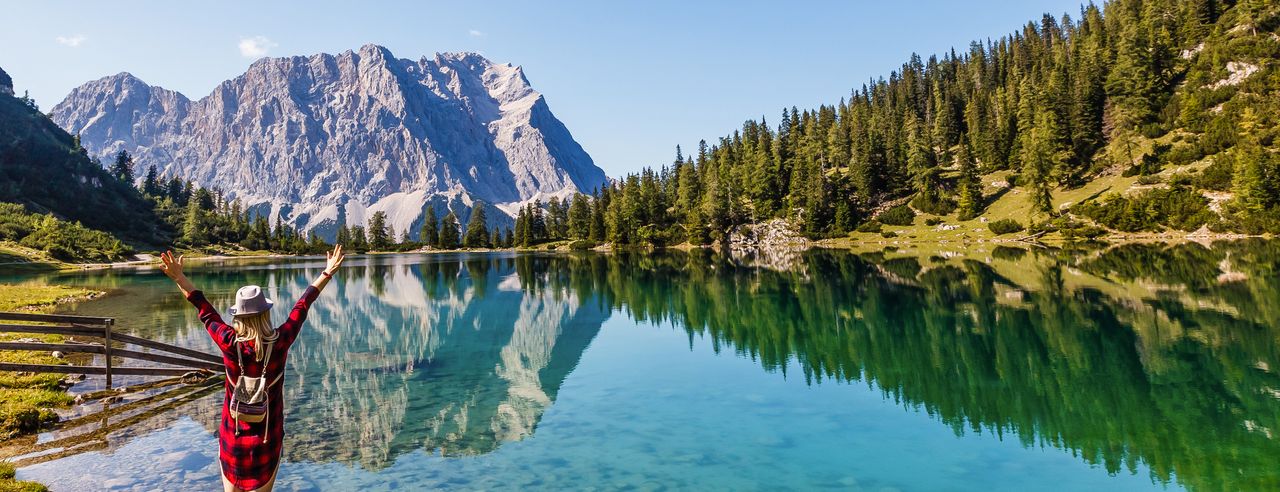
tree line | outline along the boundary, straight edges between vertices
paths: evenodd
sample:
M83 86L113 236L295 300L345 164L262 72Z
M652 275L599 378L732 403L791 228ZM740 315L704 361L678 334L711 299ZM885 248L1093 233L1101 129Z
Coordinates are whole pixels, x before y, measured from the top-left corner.
M196 248L221 245L237 245L245 249L295 254L316 254L329 250L332 245L313 230L305 234L279 217L272 220L265 213L256 213L238 199L230 200L219 190L202 187L177 177L162 178L153 164L138 184L138 190L153 206L158 217L174 232L174 243L185 247ZM441 220L437 221L433 207L427 207L423 228L418 240L413 239L408 229L397 234L384 211L374 212L363 225L340 224L334 240L356 252L379 251L408 251L422 248L443 249L505 247L511 245L511 230L504 236L496 229L490 234L484 204L478 201L473 206L470 219L465 230L460 228L456 214L451 211ZM109 175L124 183L135 183L133 157L122 149L107 168Z
M528 206L517 220L515 244L529 244L562 238L619 244L702 244L719 240L736 227L777 218L788 219L812 239L844 235L873 220L886 202L909 197L912 208L939 216L954 213L963 221L980 215L993 197L983 195L982 174L1011 170L1011 181L1032 198L1028 219L1048 221L1063 213L1052 206L1051 191L1078 187L1101 174L1152 175L1165 168L1213 157L1209 174L1224 174L1237 196L1225 219L1240 222L1210 224L1225 229L1280 228L1280 220L1246 226L1259 215L1280 216L1280 159L1271 151L1280 104L1275 96L1277 78L1256 75L1239 85L1213 84L1224 77L1224 60L1278 57L1277 42L1264 36L1241 38L1241 27L1275 31L1278 9L1262 0L1115 0L1102 6L1084 5L1077 18L1046 16L1001 39L972 43L967 51L923 58L916 55L886 79L871 80L839 103L811 110L783 109L775 126L762 117L711 144L703 140L691 156L677 146L674 162L625 176L588 196L576 195L568 203ZM1154 216L1155 225L1204 223L1206 208ZM1189 180L1174 187L1202 182Z

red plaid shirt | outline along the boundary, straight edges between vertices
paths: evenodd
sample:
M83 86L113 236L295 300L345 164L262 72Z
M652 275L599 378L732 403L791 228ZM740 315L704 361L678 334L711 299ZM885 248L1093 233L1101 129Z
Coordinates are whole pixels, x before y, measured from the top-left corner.
M224 382L225 394L219 436L219 453L222 473L236 487L246 490L259 489L272 478L279 464L284 433L283 380L269 388L269 416L264 422L252 423L235 421L230 415L228 407L232 389L230 381ZM235 343L235 330L225 323L217 311L206 299L200 290L190 292L187 299L198 309L200 318L213 340L222 351L224 364L232 381L238 378L243 371L254 378L263 373L262 363L255 357L252 343ZM265 376L269 382L285 370L288 349L296 338L307 315L308 309L320 292L314 287L308 287L283 324L278 327L279 338L274 342ZM239 367L235 351L237 347L241 350L246 367Z

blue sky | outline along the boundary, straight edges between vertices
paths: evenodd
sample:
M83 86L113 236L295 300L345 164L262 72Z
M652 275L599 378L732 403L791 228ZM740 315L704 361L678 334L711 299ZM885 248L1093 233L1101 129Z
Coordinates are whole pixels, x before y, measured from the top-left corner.
M18 93L27 89L45 111L54 106L77 84L126 70L151 84L177 90L194 99L207 95L217 83L240 74L257 56L282 56L345 51L370 42L387 46L397 57L415 59L440 51L477 51L497 62L522 65L533 86L545 95L551 108L601 167L612 176L671 161L677 143L691 149L702 138L712 141L740 126L745 119L766 116L773 125L784 106L806 108L837 101L869 78L886 76L913 53L929 54L967 47L972 39L998 38L1046 12L1078 16L1080 0L910 1L765 2L761 1L533 2L500 1L404 2L203 2L199 7L171 1L81 2L35 1L2 3L6 28L0 31L0 65L13 76Z

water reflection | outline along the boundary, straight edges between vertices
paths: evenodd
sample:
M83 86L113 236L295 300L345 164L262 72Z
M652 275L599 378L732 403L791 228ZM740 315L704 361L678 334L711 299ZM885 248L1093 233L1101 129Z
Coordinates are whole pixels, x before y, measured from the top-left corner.
M422 449L448 456L478 455L492 451L502 443L531 436L543 412L552 404L564 378L572 370L608 315L598 305L583 303L576 294L544 287L546 272L517 274L515 258L498 256L465 258L400 256L356 259L338 275L314 306L299 341L291 349L286 387L289 445L284 458L294 461L338 461L376 470L390 465L400 453ZM103 287L130 286L114 293L112 302L85 304L78 312L86 314L110 304L121 326L139 327L142 334L214 351L190 308L172 293L173 287L150 276L123 274L81 277L78 282ZM275 317L280 318L318 272L317 265L301 261L288 268L236 265L192 270L191 277L217 307L230 304L239 285L258 282L277 302ZM180 411L215 429L218 414L202 405ZM521 258L520 264L546 264Z
M570 270L592 279L572 284L597 286L612 307L624 309L637 319L672 319L691 334L705 334L722 346L759 360L766 369L785 369L793 358L811 384L826 379L870 382L896 403L925 410L957 433L992 433L1021 440L1026 445L1062 448L1113 473L1148 466L1156 482L1176 482L1196 490L1258 490L1279 482L1280 383L1276 319L1280 312L1275 272L1280 263L1280 245L1263 241L1214 245L1129 245L1103 251L1001 248L962 252L890 252L858 256L831 252L808 253L786 269L745 268L736 260L708 255L594 257L569 263Z
M693 337L709 338L719 351L736 353L803 385L829 380L870 383L896 404L925 411L960 435L988 432L1032 446L1059 448L1117 474L1149 469L1153 480L1200 490L1269 488L1280 481L1274 458L1280 455L1280 343L1275 326L1280 317L1279 243L1258 241L1204 245L1130 245L1101 250L991 247L964 251L897 251L869 254L817 251L776 258L735 258L704 252L586 255L395 256L354 259L315 306L306 330L290 357L287 460L336 461L378 470L408 451L423 449L449 456L478 455L530 436L609 314L617 311L639 322L673 323ZM126 285L114 302L85 304L82 313L136 304L120 322L187 345L207 344L189 308L172 300L171 287L153 275L114 275L84 277L78 282ZM321 265L313 260L293 263L198 270L192 276L217 305L227 305L239 284L260 282L280 301L297 297ZM215 412L192 413L212 430Z

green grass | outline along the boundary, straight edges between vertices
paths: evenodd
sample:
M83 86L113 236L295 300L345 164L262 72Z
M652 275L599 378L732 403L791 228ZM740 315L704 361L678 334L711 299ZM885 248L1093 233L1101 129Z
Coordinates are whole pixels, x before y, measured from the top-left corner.
M21 310L42 311L51 308L63 300L82 298L93 292L87 289L57 285L22 285L0 284L0 311L17 311Z
M16 471L14 465L8 462L0 462L0 492L46 492L49 490L44 485L34 482L15 480Z
M30 272L56 270L63 268L64 264L42 251L22 246L14 242L8 241L0 241L0 263L6 271L21 272Z
M992 186L993 182L1006 181L1011 173L1007 171L998 171L982 176L983 194L990 202L979 216L962 222L955 213L940 216L926 213L919 213L910 226L883 225L882 231L897 233L895 238L884 238L880 233L854 232L847 237L821 241L822 245L830 247L852 247L859 244L876 244L880 245L922 242L959 242L1012 241L1026 234L1021 232L998 237L989 230L988 223L1009 218L1025 225L1046 220L1048 216L1042 213L1031 213L1032 207L1028 193L1020 187L1008 189ZM1138 176L1124 177L1118 175L1094 176L1086 185L1073 189L1055 189L1051 195L1054 209L1063 210L1082 201L1097 199L1109 193L1126 191L1135 185ZM1038 239L1050 242L1063 239L1056 233ZM926 226L925 221L931 218L941 220L938 225ZM959 226L951 230L939 230L939 226Z
M46 424L58 420L52 408L69 405L73 400L60 386L61 377L56 374L25 374L5 371L0 373L0 440L35 431ZM85 297L92 292L86 289L65 286L0 284L0 311L48 311L61 302ZM0 361L12 363L43 364L65 364L65 360L56 358L47 352L25 351L0 351ZM57 343L64 340L62 336L13 333L0 333L0 340L15 340L21 338L34 338L44 342ZM0 491L5 490L5 484L0 480Z

